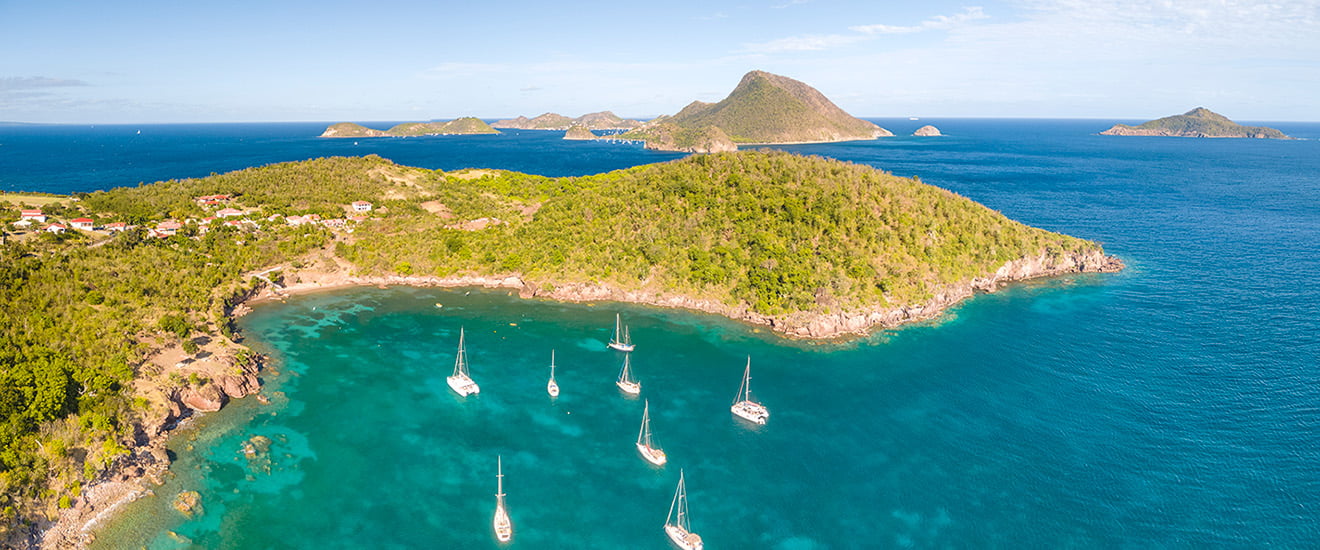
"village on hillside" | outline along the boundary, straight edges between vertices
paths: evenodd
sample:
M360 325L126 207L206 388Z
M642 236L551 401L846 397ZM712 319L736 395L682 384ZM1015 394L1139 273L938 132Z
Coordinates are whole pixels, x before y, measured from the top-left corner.
M60 201L44 196L29 202L26 196L10 195L9 206L0 201L0 222L12 218L17 209L18 219L7 224L9 231L0 230L0 236L21 240L45 234L63 234L70 231L82 232L89 236L105 236L142 227L147 237L164 238L184 233L203 235L218 224L245 230L259 230L266 224L281 224L289 226L319 225L335 231L353 232L352 225L366 221L375 206L364 199L344 205L345 216L341 218L324 218L317 214L283 216L278 214L262 216L259 208L244 208L235 197L223 194L196 196L195 203L213 215L199 218L167 219L136 225L121 221L99 222L81 209L71 206L79 201L77 197L68 197ZM30 202L44 203L54 208L44 208ZM77 212L78 217L71 217L70 211Z

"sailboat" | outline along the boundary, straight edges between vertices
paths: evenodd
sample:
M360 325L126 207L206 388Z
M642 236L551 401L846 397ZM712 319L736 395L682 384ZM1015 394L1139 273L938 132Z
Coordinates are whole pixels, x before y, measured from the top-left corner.
M688 514L688 506L683 473L680 469L680 477L674 498L664 528L665 533L673 543L683 550L703 550L703 543L701 538L698 534L691 532Z
M769 415L768 409L763 405L753 400L750 391L750 358L749 356L740 388L737 396L731 408L731 412L736 416L757 424L765 424Z
M655 465L660 466L665 464L667 460L666 454L660 449L654 446L650 429L649 412L649 402L645 402L643 417L636 446L643 457L649 462Z
M635 347L631 342L627 327L621 324L620 314L616 314L616 323L613 338L607 346L618 351L629 352L633 351Z
M550 368L550 377L547 386L547 392L552 397L557 397L559 394L559 387L555 379L554 373L555 367L554 354L554 350L552 350L552 358Z
M502 488L502 456L497 461L498 467L497 473L498 487L496 495L497 499L497 505L493 519L493 526L496 537L501 542L507 542L511 540L513 531L511 522L505 507L505 495Z
M479 393L479 387L470 377L464 345L465 334L463 327L460 330L460 341L458 347L456 361L453 374L447 378L447 382L452 390L462 396L466 396Z
M624 392L633 395L638 395L640 392L640 383L634 379L632 373L630 365L630 355L625 355L623 365L618 379L615 384Z

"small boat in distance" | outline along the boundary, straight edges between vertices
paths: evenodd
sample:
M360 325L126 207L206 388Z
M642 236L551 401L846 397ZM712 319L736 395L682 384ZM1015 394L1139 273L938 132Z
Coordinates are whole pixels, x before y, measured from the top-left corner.
M547 392L552 397L557 397L559 394L559 388L554 375L555 365L554 350L552 350L552 358L550 366L550 377L547 386Z
M479 393L479 387L470 377L464 345L465 333L463 327L460 330L460 341L458 347L456 360L453 374L447 378L447 382L452 390L462 396L466 396Z
M627 394L636 395L640 394L640 383L634 379L630 365L630 355L625 355L623 365L618 379L615 384Z
M667 462L667 457L664 451L654 446L649 421L649 402L645 402L642 422L641 427L636 445L643 458L654 465L661 466Z
M734 415L754 423L764 425L769 417L768 409L763 405L753 400L750 391L750 357L749 357L737 398L731 407L731 411Z
M616 313L616 323L613 338L607 346L618 351L629 352L633 351L635 347L631 342L627 326L621 324L621 317Z
M501 542L507 542L511 540L513 530L511 522L506 510L504 501L505 495L502 488L502 457L497 459L497 474L498 486L496 495L497 499L497 506L494 515L493 522L493 526L496 537Z
M695 533L691 532L688 514L688 506L683 471L680 469L680 477L674 498L671 504L671 508L664 527L665 533L674 544L684 550L703 550L703 543L701 537Z

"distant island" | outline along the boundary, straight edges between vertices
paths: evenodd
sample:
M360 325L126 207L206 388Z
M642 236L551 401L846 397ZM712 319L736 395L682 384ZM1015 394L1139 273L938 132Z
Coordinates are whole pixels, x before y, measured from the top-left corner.
M829 142L872 139L893 134L877 125L851 116L811 86L790 78L761 71L750 71L727 97L718 103L693 102L673 116L662 116L620 136L625 139L644 140L648 149L705 153L735 150L739 144L773 144Z
M1238 124L1227 118L1202 107L1198 107L1182 115L1171 116L1149 121L1137 126L1118 124L1100 133L1102 135L1229 138L1294 139L1276 129L1265 127L1246 126Z
M923 137L936 136L941 136L943 135L934 125L925 125L913 132L913 136Z
M599 138L587 126L574 124L567 129L563 139L568 140L594 140Z
M491 125L495 128L518 129L555 130L566 130L575 126L580 126L588 130L626 130L636 128L642 125L640 121L622 118L609 111L603 111L594 113L589 113L576 118L571 118L555 113L546 113L530 119L524 116L511 119L499 120Z
M464 117L449 121L417 122L407 122L396 125L387 130L377 130L354 123L344 122L330 125L319 137L332 138L408 137L435 135L499 134L497 130L478 118L472 117Z

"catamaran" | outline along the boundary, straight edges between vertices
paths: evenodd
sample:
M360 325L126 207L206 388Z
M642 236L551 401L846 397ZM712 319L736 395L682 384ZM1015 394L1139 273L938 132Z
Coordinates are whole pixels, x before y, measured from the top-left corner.
M552 397L557 397L559 394L559 387L555 379L554 373L555 367L554 354L554 350L552 350L552 358L550 366L550 377L547 386L547 392Z
M447 382L452 390L462 396L466 396L479 393L479 387L470 377L464 345L465 334L463 327L460 330L460 341L458 347L456 361L453 374L447 378Z
M634 379L632 373L630 365L630 355L625 355L623 365L618 379L615 384L624 392L633 395L638 395L640 392L640 383Z
M630 352L634 350L634 346L631 342L627 326L621 324L620 314L616 314L616 324L613 337L608 346L613 349L626 352Z
M736 416L757 424L765 424L769 415L768 409L763 405L753 400L750 391L750 357L749 357L740 388L737 396L731 408L731 412Z
M687 497L685 489L684 476L680 469L680 478L667 520L664 526L665 533L673 543L683 550L703 550L703 543L701 537L691 531L689 523Z
M498 487L496 495L497 499L497 506L494 515L493 522L493 526L496 537L501 542L507 542L511 539L513 531L511 522L506 510L504 501L505 495L502 488L502 457L497 461L498 467L497 473Z
M649 401L644 404L644 412L641 427L636 445L641 455L649 462L655 465L660 466L665 464L667 460L666 454L660 449L654 446L649 420Z

